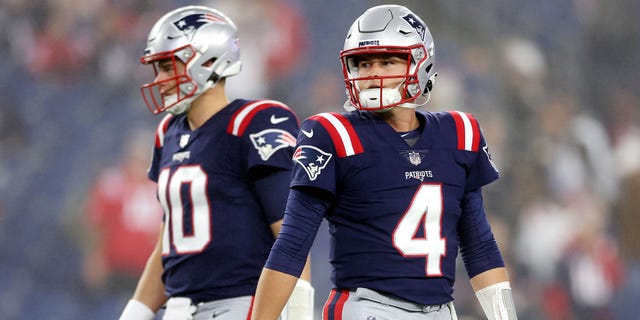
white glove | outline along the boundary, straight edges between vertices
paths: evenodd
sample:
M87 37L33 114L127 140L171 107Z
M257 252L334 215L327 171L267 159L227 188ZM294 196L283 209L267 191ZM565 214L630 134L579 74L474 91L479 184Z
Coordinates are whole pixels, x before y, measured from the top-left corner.
M484 312L488 320L517 320L517 317L512 295L510 285L508 281L504 281L486 287L481 289L476 292L476 296L481 305Z
M128 302L118 320L153 320L155 315L155 314L148 306L141 302L133 299L128 301Z
M313 320L314 308L314 289L309 281L298 279L295 287L281 315L280 320Z

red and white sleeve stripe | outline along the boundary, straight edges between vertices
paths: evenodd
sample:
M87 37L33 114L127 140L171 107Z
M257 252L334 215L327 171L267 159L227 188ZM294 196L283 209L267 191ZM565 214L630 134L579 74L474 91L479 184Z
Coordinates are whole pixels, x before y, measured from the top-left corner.
M479 150L480 134L480 130L479 125L477 121L471 114L458 111L452 111L448 113L450 113L454 119L456 128L457 136L457 145L458 149L462 150L471 151L477 152Z
M309 118L319 122L329 134L336 149L337 155L339 157L345 157L365 152L359 138L350 122L343 116L337 113L330 112L332 113L322 113Z
M259 100L250 103L240 108L235 112L230 121L227 130L228 133L237 136L242 136L253 118L258 112L262 110L273 106L285 109L291 111L291 109L286 105L278 101L272 100Z

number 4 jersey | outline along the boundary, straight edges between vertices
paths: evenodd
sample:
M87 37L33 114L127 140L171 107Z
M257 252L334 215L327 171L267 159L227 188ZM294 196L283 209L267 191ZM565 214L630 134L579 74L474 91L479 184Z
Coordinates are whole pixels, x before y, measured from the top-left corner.
M412 147L390 126L372 113L355 111L348 113L324 113L313 116L303 122L293 157L294 167L292 187L310 186L326 190L334 196L326 216L330 226L331 244L330 260L334 270L332 278L336 287L342 289L368 288L415 302L429 305L445 303L454 300L452 296L458 247L477 241L495 242L482 207L481 197L470 207L465 207L464 195L475 191L498 178L498 172L492 163L478 123L470 114L455 112L432 113L415 111L424 128L417 142ZM503 266L502 260L498 255L479 269ZM471 275L485 270L472 270Z
M189 297L195 302L206 301L254 294L258 278L274 240L270 224L282 219L283 210L263 210L263 199L281 199L283 209L288 191L288 180L299 123L294 113L285 105L277 101L263 100L255 101L235 100L194 131L190 129L185 115L168 115L159 123L149 178L158 183L158 198L164 209L165 228L163 232L162 258L164 267L163 278L167 296ZM253 183L253 174L269 171L286 171L282 189L275 186L258 190Z

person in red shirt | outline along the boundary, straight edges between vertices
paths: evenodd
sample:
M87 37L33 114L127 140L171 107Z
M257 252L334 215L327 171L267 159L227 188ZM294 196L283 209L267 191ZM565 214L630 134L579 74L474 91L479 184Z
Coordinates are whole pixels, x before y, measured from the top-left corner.
M84 211L84 223L90 240L88 249L84 259L83 274L85 283L89 288L129 294L134 287L136 280L143 271L148 255L153 249L158 236L157 222L162 216L162 210L156 199L155 184L145 176L151 151L148 147L153 136L146 137L145 133L134 133L128 138L119 164L105 168L100 172L90 190Z

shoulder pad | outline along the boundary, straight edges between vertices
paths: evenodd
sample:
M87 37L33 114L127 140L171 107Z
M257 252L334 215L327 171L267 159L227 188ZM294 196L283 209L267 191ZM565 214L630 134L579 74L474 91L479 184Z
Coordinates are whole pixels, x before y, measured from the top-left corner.
M450 111L449 114L453 117L455 124L457 139L457 149L462 150L477 152L479 149L481 134L479 125L477 120L469 113L457 111Z
M364 152L364 150L360 140L355 130L349 121L344 115L338 113L331 112L327 113L321 113L310 117L309 119L316 121L322 125L332 139L338 157L346 157Z
M247 127L258 112L267 108L274 107L285 109L293 113L289 107L281 102L273 100L257 100L248 103L239 108L232 116L227 129L227 133L237 136L242 136Z

